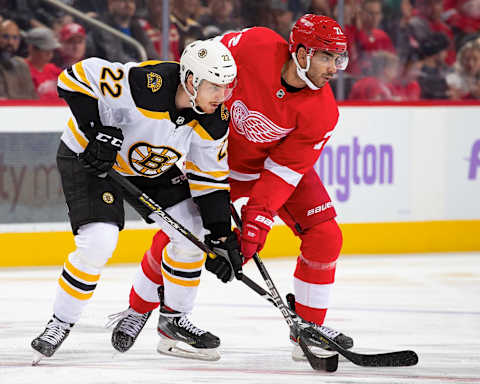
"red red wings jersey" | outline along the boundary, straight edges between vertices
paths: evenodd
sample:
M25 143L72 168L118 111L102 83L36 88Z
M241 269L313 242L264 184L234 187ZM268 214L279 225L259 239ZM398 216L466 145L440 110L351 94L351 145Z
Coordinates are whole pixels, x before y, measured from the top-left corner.
M307 171L314 165L338 120L338 108L329 84L316 91L305 88L297 92L287 92L281 81L282 66L291 58L287 43L280 35L269 29L261 27L256 27L224 35L222 41L230 50L235 58L238 70L238 82L231 97L226 103L231 113L229 141L229 163L232 178L239 180L250 180L262 177L267 172L272 173L291 188L282 188L287 195L275 204L274 210L278 209L293 191L303 175Z

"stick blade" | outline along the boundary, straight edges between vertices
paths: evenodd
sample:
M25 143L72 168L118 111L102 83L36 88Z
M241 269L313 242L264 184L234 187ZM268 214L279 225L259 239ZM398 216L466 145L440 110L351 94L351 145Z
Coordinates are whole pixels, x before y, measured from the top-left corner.
M311 352L304 340L302 334L298 338L298 342L308 361L311 367L315 370L330 372L335 372L338 367L338 353L327 357L323 357L317 356Z
M395 352L367 355L369 354L358 354L358 359L352 359L351 361L358 365L362 366L373 367L391 367L412 366L418 364L418 355L414 351L410 350L404 350Z

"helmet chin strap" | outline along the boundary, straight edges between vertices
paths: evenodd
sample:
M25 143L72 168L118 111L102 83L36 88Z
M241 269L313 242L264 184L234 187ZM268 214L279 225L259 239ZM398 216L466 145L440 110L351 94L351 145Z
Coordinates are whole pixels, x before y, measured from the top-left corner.
M309 69L311 56L307 54L307 64L305 69L300 66L296 57L296 54L292 53L291 55L296 66L297 73L301 80L303 80L311 90L318 90L321 88L316 86L315 86L312 81L308 78L307 73Z
M205 114L205 112L201 111L198 108L197 110L197 105L195 100L198 92L194 85L193 88L194 92L193 95L189 92L184 82L181 82L182 86L189 97L192 108L196 113L201 114Z

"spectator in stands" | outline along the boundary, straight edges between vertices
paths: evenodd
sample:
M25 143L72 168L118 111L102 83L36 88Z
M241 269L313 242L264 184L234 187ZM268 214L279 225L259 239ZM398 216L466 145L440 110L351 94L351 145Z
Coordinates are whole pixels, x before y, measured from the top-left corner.
M147 0L146 7L146 11L144 17L139 19L139 23L149 39L151 40L158 55L164 59L179 61L180 59L180 51L179 47L180 41L180 34L175 24L169 24L169 47L168 58L163 57L162 44L163 7L162 0Z
M268 27L273 29L275 27L275 23L271 6L271 0L243 0L240 10L241 23L244 27L261 26Z
M469 93L462 98L465 100L480 100L480 73L478 73L472 80L469 87Z
M355 30L351 31L354 35L355 43L359 53L359 61L351 63L352 67L352 73L358 74L363 73L368 73L371 63L371 53L378 51L385 51L395 53L395 49L391 40L387 33L379 28L383 17L381 0L364 0L356 22L356 26Z
M274 22L274 30L281 35L284 39L288 41L291 29L294 21L293 18L293 13L289 10L288 5L288 0L272 0L271 6Z
M1 36L5 50L8 51L11 56L16 56L20 45L21 38L20 31L17 25L14 21L10 20L5 20L2 24L2 36Z
M452 73L447 75L447 82L449 89L449 95L450 99L463 99L470 91L470 89L475 82L475 80L480 74L480 38L468 42L459 50L456 63L454 67L455 71Z
M446 17L446 21L452 28L457 35L461 38L466 35L480 32L480 0L444 0L444 8L445 12L443 16Z
M310 13L314 14L323 15L327 16L332 17L331 1L327 0L311 0L308 8L306 13Z
M25 61L29 66L32 79L37 93L40 99L58 99L57 88L57 79L62 70L50 61L53 59L54 50L61 47L52 30L43 27L40 27L29 30L25 39L28 45L28 49L29 55Z
M240 29L240 26L235 18L234 20L235 0L210 0L209 5L210 13L206 14L199 18L199 22L203 27L207 27L212 25L216 26L219 30L221 35L222 34L227 31Z
M354 84L349 96L349 100L389 101L395 101L418 100L420 95L420 88L418 83L414 80L409 79L405 80L398 77L401 69L399 58L395 54L385 51L377 51L372 54L371 76L369 76L359 80Z
M438 32L433 34L430 38L420 43L420 51L423 58L418 80L421 88L421 99L448 99L448 89L446 80L446 76L450 71L449 67L445 64L445 59L449 45L449 39L442 33Z
M418 49L419 44L416 38L413 34L409 23L412 18L414 13L414 9L412 4L412 0L401 0L399 4L398 15L394 12L392 17L389 21L387 31L392 40L397 53L402 63L406 63L414 51Z
M60 49L56 51L53 62L59 67L63 69L72 65L86 58L86 33L84 28L80 24L74 23L64 24L59 33L61 46Z
M108 0L108 12L104 14L101 20L114 28L135 39L145 48L148 59L158 59L159 57L152 43L140 25L138 18L134 17L136 9L135 0ZM87 35L87 56L94 56L102 58L112 62L117 61L123 63L134 61L142 61L138 52L134 47L108 32L95 29Z
M23 59L14 55L15 49L15 42L19 39L12 39L9 35L14 34L19 36L19 29L15 22L8 20L4 20L0 25L0 99L36 99L37 96L28 66Z
M422 41L429 39L432 33L439 32L443 33L448 38L449 44L445 60L448 65L453 65L456 54L454 44L454 35L450 27L442 20L443 8L443 1L439 0L416 0L417 15L410 20L410 25L414 27L417 40ZM428 32L428 35L423 35Z
M195 12L198 5L195 0L192 4L191 0L175 0L173 3L170 18L170 23L176 27L180 34L179 51L182 52L185 46L196 40L204 38L201 25L192 17L196 16Z

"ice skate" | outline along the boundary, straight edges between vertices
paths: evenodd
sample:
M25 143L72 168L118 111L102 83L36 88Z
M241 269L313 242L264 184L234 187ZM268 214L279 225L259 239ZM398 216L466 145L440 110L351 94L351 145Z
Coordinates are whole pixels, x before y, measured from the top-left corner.
M117 324L113 330L111 340L112 346L118 351L123 353L127 351L132 347L141 331L147 322L151 314L151 311L143 314L137 312L130 307L126 310L109 316L110 321L106 325L107 328Z
M186 315L163 307L160 312L157 331L160 337L160 340L157 347L157 351L162 354L179 357L193 359L211 361L216 361L221 358L216 348L220 345L220 339L216 336L204 330L198 328L192 324Z
M326 335L345 349L349 349L353 347L353 339L350 337L338 331L326 326L309 323L310 326L322 333ZM312 348L312 352L319 356L330 356L333 352L329 346L320 340L314 337L310 337L304 342ZM292 359L295 361L305 361L307 360L302 350L297 341L297 336L291 332L290 335L290 339L294 347L292 351ZM295 296L292 294L287 294L287 302L290 309L295 313Z
M67 337L68 336L73 325L62 321L53 316L51 320L48 322L46 327L42 334L37 337L31 342L31 346L34 350L34 355L32 361L32 365L37 365L41 359L51 357L56 351Z

